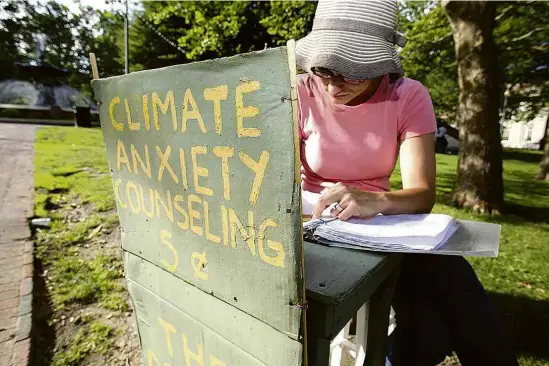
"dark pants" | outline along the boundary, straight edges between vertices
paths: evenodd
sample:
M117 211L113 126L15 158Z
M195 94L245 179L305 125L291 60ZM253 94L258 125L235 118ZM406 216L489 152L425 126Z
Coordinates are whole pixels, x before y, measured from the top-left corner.
M444 137L437 137L435 143L435 152L438 153L446 153L447 145L448 147L448 142L446 138Z
M455 256L423 255L410 254L403 259L402 268L395 290L393 305L395 311L397 324L391 349L391 361L393 366L434 366L455 350L463 366L477 365L488 366L512 366L518 365L513 347L502 327L495 308L470 265L464 258Z

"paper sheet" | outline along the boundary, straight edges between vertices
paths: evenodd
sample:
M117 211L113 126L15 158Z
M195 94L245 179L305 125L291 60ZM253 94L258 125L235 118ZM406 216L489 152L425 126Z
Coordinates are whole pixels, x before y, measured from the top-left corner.
M320 219L310 221L304 224L304 229L319 241L327 244L334 243L351 247L359 247L371 250L382 251L404 251L415 250L430 251L445 243L456 231L457 225L454 219L447 215L436 214L392 215L379 215L373 218L367 219L352 218L346 221L333 219L330 213L330 206L323 213ZM302 190L302 215L311 215L321 194L314 193Z

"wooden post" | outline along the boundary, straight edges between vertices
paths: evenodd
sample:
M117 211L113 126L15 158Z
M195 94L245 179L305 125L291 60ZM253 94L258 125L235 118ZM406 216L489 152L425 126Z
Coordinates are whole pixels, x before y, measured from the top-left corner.
M92 75L93 79L99 79L98 67L97 66L96 58L94 53L90 53L89 56L90 56L90 60L92 71Z
M299 182L301 178L300 171L300 152L298 111L297 88L297 71L295 51L295 40L291 39L287 43L288 62L290 71L291 94L292 112L293 110L294 132L295 164L294 170L295 181ZM302 249L300 254L301 256L302 280L302 303L304 304L302 312L303 336L303 365L308 366L307 347L307 319L306 315L307 307L305 284L304 255L303 242L301 246ZM303 223L301 218L299 225L302 227ZM300 212L302 212L301 205L300 203ZM302 234L300 240L302 240Z

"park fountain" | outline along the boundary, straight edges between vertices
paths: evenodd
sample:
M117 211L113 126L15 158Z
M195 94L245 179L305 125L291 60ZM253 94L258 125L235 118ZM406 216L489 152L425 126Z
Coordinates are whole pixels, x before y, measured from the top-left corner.
M38 122L71 123L75 120L75 116L84 116L84 119L90 119L90 111L92 120L97 120L98 109L94 102L78 90L66 84L65 80L68 75L68 71L50 64L45 61L46 48L45 35L36 35L37 53L37 58L27 63L15 63L16 70L15 77L0 82L0 120L19 122Z

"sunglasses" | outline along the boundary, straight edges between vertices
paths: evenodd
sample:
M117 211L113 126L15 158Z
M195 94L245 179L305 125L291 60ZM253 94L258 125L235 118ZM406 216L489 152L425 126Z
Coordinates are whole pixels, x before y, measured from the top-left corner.
M321 78L326 79L339 79L343 81L343 83L349 84L352 85L358 85L363 83L368 80L362 80L345 77L330 70L325 68L319 67L315 67L310 70L314 73L313 74Z

